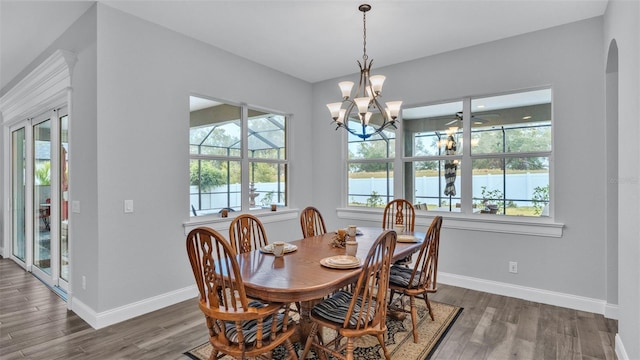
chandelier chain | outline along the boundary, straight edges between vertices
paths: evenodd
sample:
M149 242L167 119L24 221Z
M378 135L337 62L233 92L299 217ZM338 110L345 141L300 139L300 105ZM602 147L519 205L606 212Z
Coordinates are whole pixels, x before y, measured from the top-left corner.
M363 59L366 63L367 58L368 60L368 56L366 53L366 13L367 12L363 11Z

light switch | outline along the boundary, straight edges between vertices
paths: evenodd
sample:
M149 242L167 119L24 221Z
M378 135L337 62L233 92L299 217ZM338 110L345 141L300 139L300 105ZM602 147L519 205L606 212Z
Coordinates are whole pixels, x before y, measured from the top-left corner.
M124 212L127 213L131 213L134 211L133 204L133 200L125 200L124 203Z
M71 209L73 213L80 213L80 201L72 201L72 209Z

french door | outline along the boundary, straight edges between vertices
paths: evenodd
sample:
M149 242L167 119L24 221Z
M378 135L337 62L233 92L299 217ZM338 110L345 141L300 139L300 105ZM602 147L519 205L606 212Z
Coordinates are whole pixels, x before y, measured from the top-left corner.
M45 112L33 118L21 122L11 127L11 221L11 254L13 259L50 286L68 291L69 275L68 216L68 164L69 146L68 139L69 119L66 106L58 109Z

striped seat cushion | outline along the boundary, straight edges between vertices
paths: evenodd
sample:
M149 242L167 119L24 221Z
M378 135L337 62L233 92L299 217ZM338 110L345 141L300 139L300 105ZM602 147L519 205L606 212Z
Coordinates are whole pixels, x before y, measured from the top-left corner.
M352 293L340 290L327 299L316 305L311 311L314 315L335 323L342 324L346 316L353 297ZM358 317L362 303L362 298L359 297L349 322L349 327L355 327L358 321ZM375 300L373 300L368 311L368 317L365 321L370 322L375 317Z
M401 266L393 265L390 270L390 275L389 282L395 285L405 287L409 287L409 282L414 269L412 269ZM418 287L422 285L419 281L420 276L420 271L417 271L411 287Z
M409 255L405 257L394 262L395 265L407 265L411 264L412 260L412 255Z
M252 343L257 340L258 320L248 320L242 322L242 331L244 339L244 343ZM229 321L225 323L226 325L226 336L228 340L234 343L238 344L238 334L235 322ZM273 316L271 316L264 318L262 329L263 327L262 339L266 340L270 337ZM277 327L278 332L282 329L283 325L284 314L280 313L276 315ZM248 303L248 307L261 308L267 306L267 305L255 300ZM289 322L290 324L292 320L290 317Z

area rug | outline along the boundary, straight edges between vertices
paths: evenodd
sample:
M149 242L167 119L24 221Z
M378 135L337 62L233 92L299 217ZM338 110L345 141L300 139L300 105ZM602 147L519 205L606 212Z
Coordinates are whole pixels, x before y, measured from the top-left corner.
M418 312L419 344L413 342L411 319L408 315L403 321L387 318L388 333L386 337L386 345L392 359L403 360L419 360L428 359L451 327L461 312L462 308L432 301L431 303L435 321L431 320L424 304L419 299L418 303ZM354 353L356 359L380 359L384 357L376 338L371 336L364 336L356 341L356 349ZM196 360L208 360L212 349L210 344L207 342L183 354ZM285 359L287 355L284 346L274 349L273 360ZM302 351L300 343L294 343L295 348L300 356ZM315 352L311 350L307 359L317 359ZM227 360L233 359L225 356L220 359ZM206 332L204 326L202 332Z

